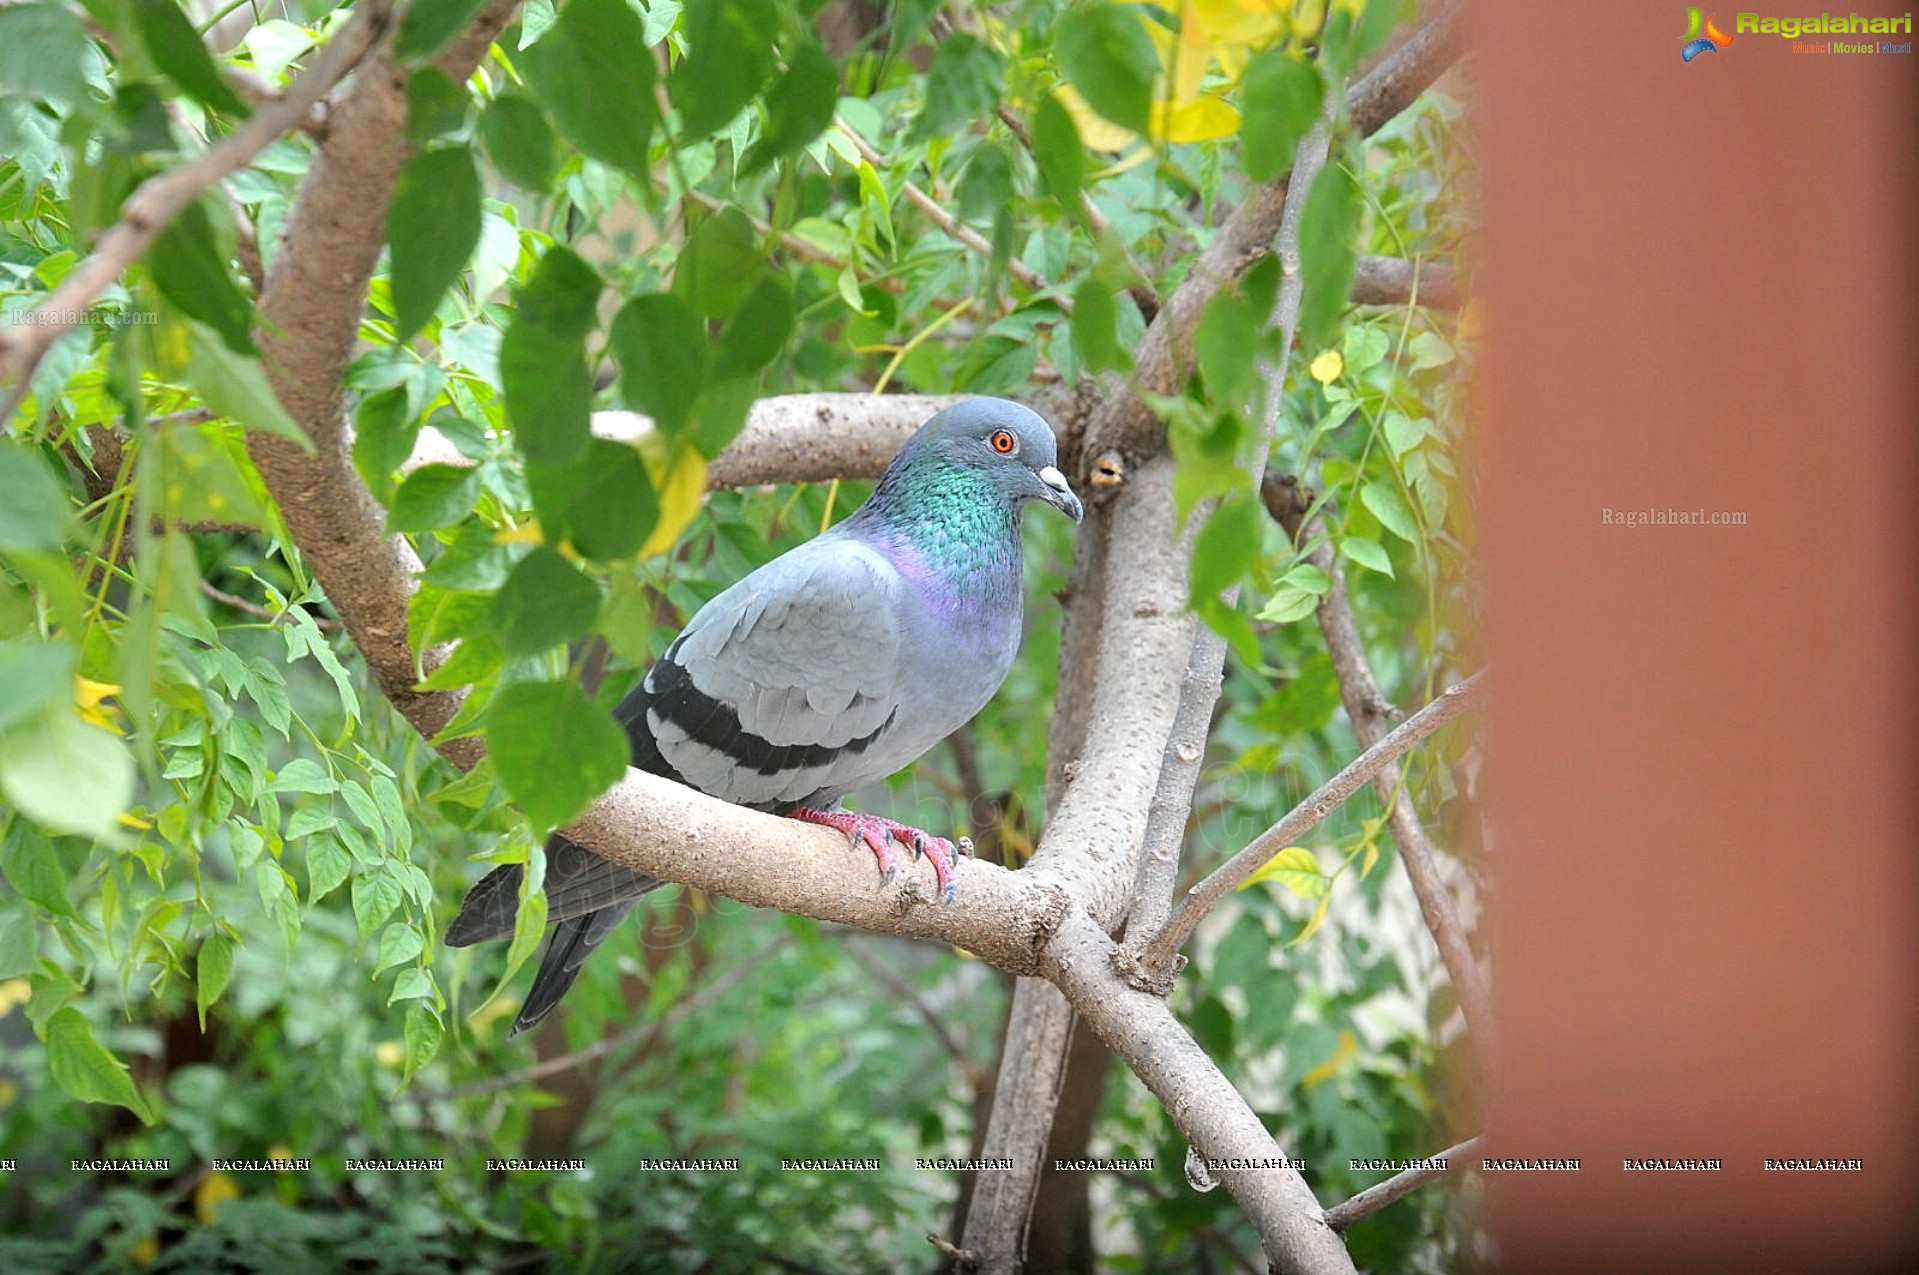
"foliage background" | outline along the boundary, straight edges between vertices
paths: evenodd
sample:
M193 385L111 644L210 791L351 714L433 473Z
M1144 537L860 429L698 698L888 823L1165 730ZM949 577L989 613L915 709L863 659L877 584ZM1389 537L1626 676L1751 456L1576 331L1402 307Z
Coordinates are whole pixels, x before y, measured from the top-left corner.
M0 1132L8 1270L503 1266L546 1252L579 1269L893 1269L930 1264L924 1233L950 1231L954 1175L913 1170L914 1156L967 1154L1006 1007L1002 977L963 957L679 892L621 931L533 1046L504 1040L539 911L511 950L443 950L439 927L486 863L522 857L608 780L604 735L550 739L581 675L609 707L707 596L855 507L859 482L703 494L704 474L757 394L856 389L1025 394L1124 369L1144 324L1138 295L1167 295L1250 180L1281 167L1317 106L1411 5L895 5L847 37L806 3L530 3L465 84L423 68L410 81L409 160L352 372L360 472L429 564L412 614L415 646L462 641L436 685L476 685L461 725L486 730L494 758L460 777L387 707L306 571L241 444L242 430L288 428L253 360L245 224L266 263L315 146L299 134L270 145L220 199L204 199L41 365L0 446ZM1175 1004L1330 1201L1378 1178L1342 1169L1350 1157L1426 1155L1475 1127L1454 1007L1367 793L1207 925ZM1346 284L1311 291L1270 461L1319 492L1386 694L1418 703L1470 664L1472 506L1455 375L1474 350L1477 318L1418 305L1345 309ZM231 126L233 70L270 84L351 10L298 5L195 58L169 5L98 3L0 9L0 305L17 317L61 282L133 185ZM1164 411L1188 504L1220 497L1201 540L1193 591L1234 652L1187 846L1195 870L1234 852L1358 751L1312 610L1329 585L1257 507L1254 355L1276 268L1216 301L1195 333L1198 372ZM1013 678L976 724L867 802L1018 861L1045 819L1045 737L1071 528L1040 517L1028 529L1029 633ZM1308 203L1307 268L1353 251L1465 265L1473 201L1471 140L1455 98L1437 91L1369 140L1336 145L1332 194ZM1090 1150L1156 1164L1089 1185L1102 1269L1182 1269L1257 1258L1257 1241L1230 1199L1186 1186L1183 1145L1153 1098L1119 1072L1102 1088ZM1450 1270L1474 1265L1470 1200L1433 1191L1373 1217L1350 1235L1362 1267ZM1478 851L1464 738L1411 762L1402 778L1469 868ZM637 447L584 439L588 405L646 410L660 427ZM424 57L474 6L416 3L399 36ZM783 1173L780 1156L871 1156L879 1174ZM343 1157L444 1157L438 1174L348 1173ZM169 1157L162 1175L67 1173L69 1159ZM583 1157L586 1173L490 1172L487 1156ZM655 1156L737 1156L738 1173L641 1172ZM312 1170L212 1172L208 1160L291 1154ZM541 1080L500 1081L612 1038L617 1048ZM423 428L463 464L405 465Z

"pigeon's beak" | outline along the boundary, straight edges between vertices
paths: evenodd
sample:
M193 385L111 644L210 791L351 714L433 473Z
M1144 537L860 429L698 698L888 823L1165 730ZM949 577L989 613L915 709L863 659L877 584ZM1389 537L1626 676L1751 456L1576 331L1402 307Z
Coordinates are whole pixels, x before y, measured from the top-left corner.
M1035 472L1046 488L1046 498L1076 523L1083 519L1083 507L1079 498L1074 494L1062 472L1054 466L1048 465Z

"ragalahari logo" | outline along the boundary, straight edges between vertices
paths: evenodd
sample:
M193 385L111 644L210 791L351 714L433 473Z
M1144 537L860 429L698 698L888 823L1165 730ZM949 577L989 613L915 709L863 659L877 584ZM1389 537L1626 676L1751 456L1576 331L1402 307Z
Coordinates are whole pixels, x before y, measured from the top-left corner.
M1734 38L1718 29L1710 16L1704 15L1699 7L1691 7L1688 11L1687 31L1683 38L1686 42L1682 49L1683 62L1689 63L1700 54L1730 45Z

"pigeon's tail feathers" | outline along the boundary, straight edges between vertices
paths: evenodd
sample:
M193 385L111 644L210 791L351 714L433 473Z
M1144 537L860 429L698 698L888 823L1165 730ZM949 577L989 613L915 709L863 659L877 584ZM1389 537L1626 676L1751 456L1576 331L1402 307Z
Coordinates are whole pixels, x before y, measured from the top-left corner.
M512 934L519 902L519 889L524 867L519 864L507 864L496 868L480 880L468 893L457 916L447 930L444 942L451 947L463 947Z
M613 931L638 902L636 897L560 922L551 934L534 981L509 1033L509 1037L534 1027L557 1006L570 988L588 957Z
M556 834L546 846L547 867L544 884L547 900L546 919L549 923L572 920L605 907L634 901L666 883L594 854ZM524 868L514 863L494 869L472 888L446 935L447 946L460 947L513 935Z

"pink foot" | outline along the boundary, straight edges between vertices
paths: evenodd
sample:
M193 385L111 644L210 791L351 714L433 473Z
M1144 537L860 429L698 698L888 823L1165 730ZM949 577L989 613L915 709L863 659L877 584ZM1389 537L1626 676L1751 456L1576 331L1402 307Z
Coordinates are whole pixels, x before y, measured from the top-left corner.
M956 898L957 886L955 873L957 857L972 853L970 839L961 838L959 843L883 817L845 810L818 810L802 808L791 811L788 817L839 830L856 845L863 842L874 854L883 875L883 884L890 883L899 866L893 850L894 843L910 847L916 858L923 854L932 864L944 901L951 902Z

